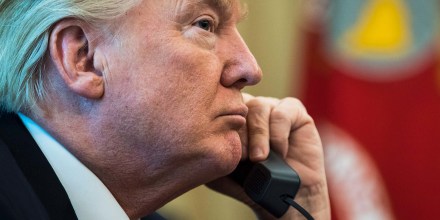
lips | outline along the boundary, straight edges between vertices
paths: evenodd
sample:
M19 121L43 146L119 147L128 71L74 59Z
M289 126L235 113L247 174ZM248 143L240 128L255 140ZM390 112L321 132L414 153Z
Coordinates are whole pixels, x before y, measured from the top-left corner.
M223 108L221 112L221 113L215 118L221 120L222 128L223 129L227 129L225 130L230 131L230 129L237 131L243 127L246 123L246 118L248 113L248 109L246 105L242 104L243 105L237 105L232 107L230 106L226 107L226 106Z
M222 111L222 113L218 116L243 116L241 117L246 118L248 113L248 109L247 106L243 105L236 107L231 107L226 110Z

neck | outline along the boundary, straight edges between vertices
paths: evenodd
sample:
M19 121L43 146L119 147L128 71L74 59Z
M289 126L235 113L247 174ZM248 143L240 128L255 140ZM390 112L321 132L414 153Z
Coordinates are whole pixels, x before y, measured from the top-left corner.
M113 194L123 209L131 219L137 219L152 213L180 195L206 182L206 180L199 178L195 178L187 171L192 169L195 173L201 173L194 169L194 164L181 164L168 162L164 164L178 164L178 166L158 168L152 165L138 166L127 166L127 164L113 166L113 169L98 169L96 173ZM207 174L200 176L208 176ZM137 158L132 159L137 161Z
M212 180L205 178L214 176L202 165L205 161L203 155L190 154L186 157L163 149L173 149L166 146L152 146L144 144L155 142L146 140L137 140L133 132L115 131L113 121L97 117L84 117L79 114L68 114L61 111L56 114L48 114L33 119L44 128L103 182L113 195L129 217L133 220L152 213L170 201L193 188ZM106 115L104 114L92 113L89 115Z

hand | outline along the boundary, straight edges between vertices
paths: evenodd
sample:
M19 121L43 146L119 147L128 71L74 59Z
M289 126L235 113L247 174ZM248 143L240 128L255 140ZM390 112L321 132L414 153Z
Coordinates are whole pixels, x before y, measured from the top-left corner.
M244 100L249 109L247 120L247 126L242 129L241 136L243 148L243 158L248 158L252 161L261 161L267 158L269 151L269 146L281 156L299 175L301 179L301 186L294 200L302 206L316 219L330 219L330 208L324 166L322 145L316 128L313 120L307 113L305 108L299 100L292 98L279 99L263 97L254 97L247 94L243 94ZM274 217L268 213L259 206L251 201L245 194L241 187L227 177L223 177L208 184L207 185L215 190L233 197L242 201L250 206L261 219L273 219ZM288 211L281 219L303 219L300 213L290 207Z

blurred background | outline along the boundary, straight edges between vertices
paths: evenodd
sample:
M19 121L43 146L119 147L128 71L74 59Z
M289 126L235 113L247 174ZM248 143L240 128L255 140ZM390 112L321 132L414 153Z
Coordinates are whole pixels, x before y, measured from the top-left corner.
M258 61L264 73L263 81L257 86L245 90L251 94L278 97L293 96L302 100L318 126L325 150L326 166L332 206L332 218L339 220L390 220L437 219L440 214L440 193L437 188L440 184L440 144L438 140L440 135L440 106L439 7L438 0L276 0L241 0L249 9L248 18L240 24L239 29ZM220 195L201 186L178 198L159 211L170 219L245 219L255 219L253 213L245 206L227 197Z

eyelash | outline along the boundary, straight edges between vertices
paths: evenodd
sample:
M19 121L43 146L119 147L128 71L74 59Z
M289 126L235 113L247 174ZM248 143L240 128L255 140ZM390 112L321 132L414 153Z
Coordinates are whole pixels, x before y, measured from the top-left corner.
M193 25L194 26L198 27L204 30L212 33L215 32L216 27L213 19L207 18L206 17L201 19L200 19L194 22ZM207 25L209 26L206 26Z

